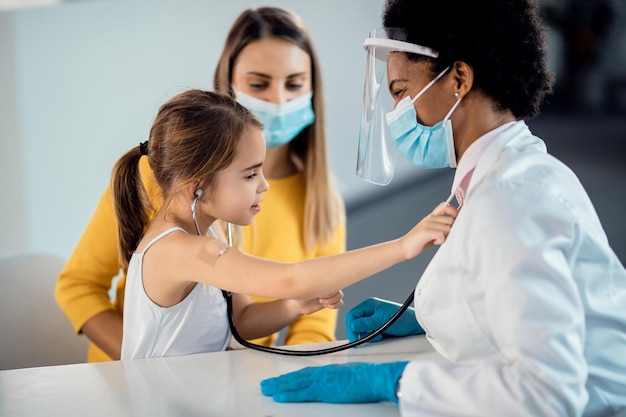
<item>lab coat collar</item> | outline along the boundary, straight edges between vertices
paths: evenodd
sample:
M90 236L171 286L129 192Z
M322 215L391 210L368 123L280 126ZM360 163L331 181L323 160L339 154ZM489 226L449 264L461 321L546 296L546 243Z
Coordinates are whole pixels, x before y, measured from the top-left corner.
M502 132L508 129L512 124L516 124L518 122L510 122L496 128L486 133L471 144L465 152L460 160L457 168L452 186L452 193L454 193L460 185L464 178L474 170L480 158L484 152L489 146L498 136Z
M453 194L467 175L471 175L472 179L469 183L467 190L465 190L465 198L467 198L475 186L480 183L495 161L503 148L509 141L522 134L526 134L531 135L529 130L525 122L523 120L506 123L488 132L475 141L466 151L460 161L454 177L452 188Z

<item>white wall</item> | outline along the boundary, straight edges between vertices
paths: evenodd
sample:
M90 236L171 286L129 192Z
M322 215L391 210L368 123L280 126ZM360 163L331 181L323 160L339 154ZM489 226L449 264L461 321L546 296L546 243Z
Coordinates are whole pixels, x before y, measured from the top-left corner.
M22 249L26 247L27 237L25 233L27 229L24 198L25 192L22 164L21 165L22 146L20 140L17 105L17 90L15 85L16 73L12 58L14 54L12 21L10 14L0 13L0 189L2 193L0 215L0 254L13 248Z
M151 122L160 104L182 87L211 88L213 71L230 24L244 8L268 5L265 1L150 0L100 1L71 1L54 7L32 8L0 13L0 141L0 175L3 194L0 215L0 255L13 252L44 251L68 257L89 219L109 179L110 170L119 156L129 148L146 139ZM299 14L310 29L321 63L325 87L331 167L338 178L343 195L349 203L381 188L362 181L354 175L362 94L365 58L362 42L370 29L381 25L380 17L383 0L318 0L314 1L274 0L271 5L287 8ZM421 174L401 160L395 184Z

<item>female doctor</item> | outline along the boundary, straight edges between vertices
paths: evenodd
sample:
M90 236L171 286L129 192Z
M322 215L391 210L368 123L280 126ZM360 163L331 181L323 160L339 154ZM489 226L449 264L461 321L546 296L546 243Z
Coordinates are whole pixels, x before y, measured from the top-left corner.
M553 81L546 67L544 36L534 0L445 0L387 0L383 14L384 36L375 31L366 41L370 81L367 85L359 160L368 161L359 167L361 175L382 184L389 179L390 160L375 164L360 155L374 149L387 156L389 142L416 165L426 168L457 167L449 201L461 207L453 228L419 281L415 294L415 309L408 310L382 337L423 333L447 362L412 361L380 364L356 363L309 368L262 381L262 392L280 402L318 401L338 403L396 401L403 416L626 416L626 272L608 242L591 201L573 171L547 153L544 142L532 134L523 119L535 116ZM345 316L350 339L370 333L397 311L398 305L378 299L367 299ZM386 63L387 73L380 92L376 90L377 64ZM387 87L395 104L393 111L380 110ZM383 129L375 125L378 120L387 123Z

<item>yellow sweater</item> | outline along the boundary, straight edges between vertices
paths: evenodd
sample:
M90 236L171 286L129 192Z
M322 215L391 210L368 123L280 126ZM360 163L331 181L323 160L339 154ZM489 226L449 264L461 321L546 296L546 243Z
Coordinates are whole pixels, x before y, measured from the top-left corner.
M58 304L68 317L76 331L80 332L85 322L105 310L114 309L121 313L123 309L125 277L119 268L117 253L117 229L111 193L108 187L103 194L93 215L68 262L59 276L55 293ZM324 248L318 247L309 253L304 250L302 228L304 201L304 178L302 173L285 179L269 180L270 190L265 193L261 211L256 217L252 225L244 228L244 251L253 255L276 260L291 262L345 251L345 224L339 227L332 242ZM324 309L313 314L301 317L289 327L285 340L286 344L314 343L333 340L336 326L337 310ZM140 169L145 185L157 208L162 204L160 191L147 162L147 158L141 158ZM89 347L88 362L109 361L111 359L93 344ZM119 276L115 290L115 298L112 303L109 298L109 289L115 276ZM266 345L274 344L278 334L254 341ZM252 297L256 301L268 300L258 297Z

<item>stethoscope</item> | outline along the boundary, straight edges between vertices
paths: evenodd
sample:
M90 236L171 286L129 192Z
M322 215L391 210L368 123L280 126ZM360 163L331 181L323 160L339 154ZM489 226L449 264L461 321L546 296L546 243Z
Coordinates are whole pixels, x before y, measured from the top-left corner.
M399 310L384 324L372 333L360 339L337 346L327 348L312 350L295 350L264 346L252 343L242 338L238 333L234 322L232 304L232 293L227 291L221 290L227 302L227 313L229 325L233 338L240 344L245 347L260 351L278 354L294 356L312 356L333 353L349 349L360 345L369 341L383 332L390 326L403 314L413 301L414 297L414 291L412 291Z
M242 346L255 350L277 354L296 356L312 356L333 353L349 349L365 343L371 340L382 333L388 328L404 313L414 300L414 291L411 292L400 308L390 319L369 335L355 341L328 348L309 350L294 350L275 347L264 346L249 342L240 336L235 326L234 319L232 301L232 292L224 290L221 291L226 301L228 322L232 336ZM198 234L201 235L195 213L195 208L198 198L202 196L201 189L197 189L195 198L191 206L192 215ZM228 245L232 248L232 227L231 223L227 223L227 233Z

